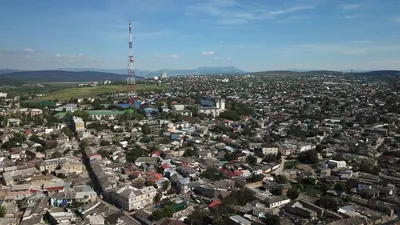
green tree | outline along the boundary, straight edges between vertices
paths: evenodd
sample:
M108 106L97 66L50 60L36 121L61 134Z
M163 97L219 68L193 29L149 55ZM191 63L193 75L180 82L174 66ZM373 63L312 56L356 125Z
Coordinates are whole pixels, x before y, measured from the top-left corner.
M129 150L126 152L126 158L127 162L134 162L138 159L137 158L146 156L149 154L146 151L139 147L136 147L136 148Z
M285 184L289 182L287 178L283 175L279 175L275 177L276 182L279 184Z
M68 136L69 140L72 140L73 136L74 137L73 133L69 127L65 126L62 130L65 135Z
M146 134L151 134L151 129L149 125L148 124L144 124L142 127L142 133L148 135Z
M63 156L61 152L57 151L56 151L54 152L53 152L51 156L53 157L51 158L59 158Z
M105 140L101 140L100 145L103 146L109 146L110 144L110 142Z
M344 183L337 183L334 185L334 189L339 192L343 192L347 193L348 191L347 185Z
M203 177L208 179L212 181L220 180L222 177L221 173L217 170L219 169L213 168L209 168L205 170L201 175Z
M248 156L246 161L251 165L253 165L257 164L257 157L253 156Z
M292 200L294 200L298 198L299 196L299 192L297 188L292 187L292 188L289 189L287 193L287 197L288 197Z
M308 150L310 151L306 151L299 154L298 159L300 162L308 164L314 164L318 162L318 154L317 150Z
M272 215L268 214L265 216L264 223L265 221L265 225L280 225L280 217L277 215Z
M168 205L166 206L165 206L161 209L160 209L153 211L152 216L153 220L157 221L161 219L162 218L170 218L172 217L174 213L174 209L170 206Z
M0 218L4 218L7 213L7 210L5 206L0 206Z

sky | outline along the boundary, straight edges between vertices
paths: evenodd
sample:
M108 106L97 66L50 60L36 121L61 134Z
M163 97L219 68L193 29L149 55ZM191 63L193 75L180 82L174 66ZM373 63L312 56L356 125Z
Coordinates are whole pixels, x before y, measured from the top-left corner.
M246 71L259 71L285 69L321 69L344 70L400 69L400 0L192 0L39 0L3 0L0 9L0 68L30 70L65 68L82 68L121 69L126 68L128 59L128 22L132 20L133 40L133 50L136 68L144 70L175 69L194 69L201 66L233 66Z

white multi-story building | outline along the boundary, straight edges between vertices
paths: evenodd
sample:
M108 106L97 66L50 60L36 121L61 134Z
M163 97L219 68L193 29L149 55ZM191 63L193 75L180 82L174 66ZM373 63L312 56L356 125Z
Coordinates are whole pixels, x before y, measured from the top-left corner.
M166 72L162 72L161 75L161 79L166 79L167 77L167 73Z
M0 92L0 98L6 98L7 97L7 93Z
M81 131L85 130L85 123L82 118L78 117L75 117L74 115L73 119L74 127L75 131Z
M205 106L200 107L198 112L204 114L211 114L215 117L219 115L221 112L225 111L225 99L223 98L219 98L215 99L215 107Z
M302 152L311 150L316 148L316 145L312 144L305 143L303 144L299 144L298 147L297 151L300 153Z
M131 186L125 186L123 187L119 187L110 193L111 197L113 201L124 209L128 211L132 211L133 210L138 209L147 205L153 203L153 200L157 193L157 191L153 186L147 187L143 187L142 189L138 189Z
M329 168L346 168L346 163L347 162L343 161L329 160L328 163Z
M277 155L279 150L279 148L275 146L270 146L268 147L263 147L262 149L262 153L265 155Z

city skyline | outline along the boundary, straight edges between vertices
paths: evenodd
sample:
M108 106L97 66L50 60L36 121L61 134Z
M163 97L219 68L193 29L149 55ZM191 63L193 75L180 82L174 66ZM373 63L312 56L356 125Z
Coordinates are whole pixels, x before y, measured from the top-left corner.
M189 2L182 0L161 1L157 0L140 1L134 0L113 1L109 0L89 1L6 1L0 9L2 33L0 37L0 68L29 70L34 69L77 68L125 69L128 61L128 22L132 20L133 44L133 53L135 60L135 68L146 70L177 69L191 69L203 66L233 66L246 71L257 71L283 69L321 69L344 70L352 68L359 70L390 69L400 69L400 18L397 14L400 2L393 0L389 0L382 4L378 0L356 1L308 0L290 1L271 1L257 0L249 2L238 0L198 0Z

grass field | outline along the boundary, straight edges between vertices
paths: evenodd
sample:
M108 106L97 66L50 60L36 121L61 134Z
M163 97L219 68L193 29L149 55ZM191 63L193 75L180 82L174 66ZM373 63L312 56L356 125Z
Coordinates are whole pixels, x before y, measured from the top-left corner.
M48 100L68 100L72 98L83 98L92 97L103 94L107 94L114 93L127 90L127 86L123 85L103 85L105 86L92 87L70 88L65 89L56 92L50 93L42 97L30 100L32 102ZM142 91L157 90L164 89L167 87L164 85L159 86L153 85L141 84L137 84L137 91Z

